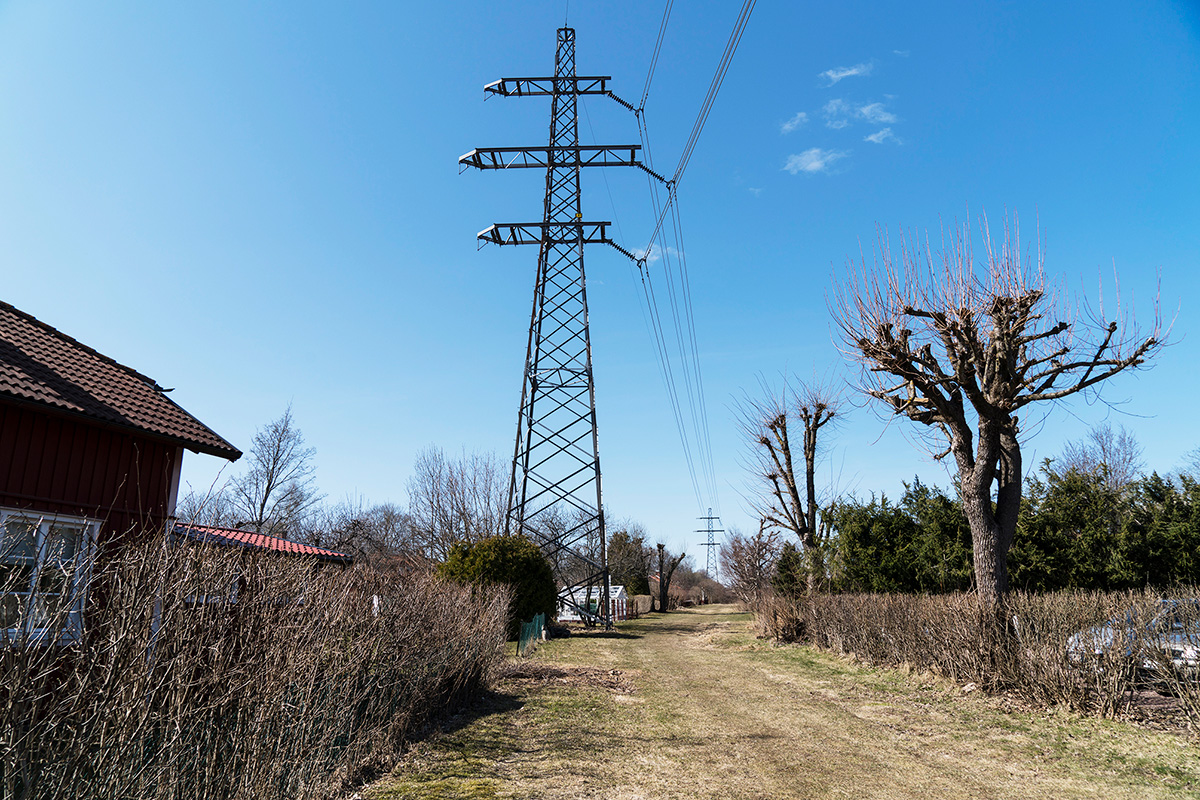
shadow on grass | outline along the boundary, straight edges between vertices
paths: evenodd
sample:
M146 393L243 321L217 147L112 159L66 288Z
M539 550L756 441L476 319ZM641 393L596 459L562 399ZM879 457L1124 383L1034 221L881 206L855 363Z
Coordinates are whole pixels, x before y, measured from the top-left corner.
M406 737L404 747L406 751L413 745L439 735L449 735L467 727L476 721L493 715L521 709L525 703L519 697L486 689L477 694L462 700L452 707L446 708L431 717L415 731ZM382 764L374 764L363 768L353 776L353 784L363 785L382 779L394 768L394 764L386 767Z
M696 618L673 618L669 616L649 620L646 624L639 625L637 629L639 637L654 633L675 634L682 633L693 634L709 629L713 623L706 620L697 624Z
M599 630L581 631L573 632L573 636L581 638L596 639L640 639L644 637L645 632L625 629L614 629L612 630Z
M489 689L485 689L452 710L448 709L432 718L414 735L407 740L409 745L440 735L451 735L471 725L477 721L495 715L520 710L524 705L524 700L516 695L499 692Z

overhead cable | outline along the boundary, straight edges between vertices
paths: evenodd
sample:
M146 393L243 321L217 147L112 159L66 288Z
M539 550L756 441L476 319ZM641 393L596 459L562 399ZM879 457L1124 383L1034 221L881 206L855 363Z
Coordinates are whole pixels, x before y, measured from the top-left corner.
M672 178L668 182L668 204L674 201L678 185L689 163L694 150L733 57L739 44L746 25L753 10L756 0L744 0L743 4L700 110ZM668 209L665 205L659 215L651 240L651 244L656 239L661 229Z
M648 70L643 93L636 111L639 115L644 110L653 77L661 51L669 18L673 4L673 0L667 0L654 49Z
M658 182L648 180L656 224L648 245L641 253L638 264L644 301L643 316L655 345L661 374L671 406L698 506L705 507L701 494L707 492L710 506L717 506L717 484L699 356L683 232L678 207L677 187L686 170L754 7L756 0L744 0L743 4L672 177L666 184L666 198L661 197ZM645 107L662 48L674 0L667 0L639 105L635 110L645 163L653 170L653 164ZM661 260L674 337L667 335L650 264ZM678 368L672 364L670 338L680 354ZM674 246L669 245L664 227L668 213L671 217L671 236Z

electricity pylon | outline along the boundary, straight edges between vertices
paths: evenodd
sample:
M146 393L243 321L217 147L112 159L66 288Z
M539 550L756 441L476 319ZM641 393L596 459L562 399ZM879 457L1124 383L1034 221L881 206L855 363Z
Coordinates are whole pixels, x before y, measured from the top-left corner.
M638 145L579 145L577 103L580 95L604 95L632 111L632 106L608 90L609 77L583 77L575 75L575 30L558 28L554 77L503 78L484 87L487 94L505 97L549 96L551 100L549 145L545 147L478 148L459 158L460 169L545 168L544 214L541 223L497 223L477 234L480 245L538 245L539 255L504 532L524 534L538 543L555 569L560 605L573 607L584 621L612 626L592 360L583 259L584 244L609 244L631 259L635 257L608 238L608 222L583 220L580 193L580 171L582 167L637 166L665 184L665 180L637 160Z
M706 571L708 577L715 581L718 576L718 559L713 549L719 546L715 539L714 534L723 533L723 529L713 528L713 522L721 517L713 516L711 506L708 510L708 516L697 518L702 521L707 521L707 527L703 529L698 529L694 532L707 533L707 540L701 545L707 548Z

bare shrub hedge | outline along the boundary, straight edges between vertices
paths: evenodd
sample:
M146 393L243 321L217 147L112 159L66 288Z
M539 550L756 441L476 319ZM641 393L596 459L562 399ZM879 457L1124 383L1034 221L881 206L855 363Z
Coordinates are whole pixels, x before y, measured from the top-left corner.
M312 563L233 550L159 545L127 549L105 562L93 577L82 642L59 648L25 638L0 650L0 791L4 798L96 798L147 799L306 798L327 796L390 768L404 743L430 716L481 688L501 658L509 605L506 591L450 585L431 575L315 568Z
M1195 681L1171 668L1169 656L1157 648L1147 625L1161 609L1160 595L1149 592L1109 592L1067 591L1050 594L1012 593L1007 598L1003 621L983 612L976 595L821 594L793 599L771 597L756 612L764 632L780 641L805 642L886 667L904 664L992 692L1010 691L1040 706L1064 705L1073 709L1110 716L1122 710L1136 690L1149 684L1179 695L1192 720L1199 720L1200 690ZM1096 628L1115 618L1125 621L1107 642ZM1078 647L1068 647L1072 635L1087 631Z

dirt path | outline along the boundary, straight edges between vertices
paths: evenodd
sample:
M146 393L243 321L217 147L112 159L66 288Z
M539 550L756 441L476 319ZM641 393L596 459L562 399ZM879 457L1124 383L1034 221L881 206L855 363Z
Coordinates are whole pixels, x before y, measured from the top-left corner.
M1141 798L1200 797L1200 755L1195 740L1067 714L1004 712L995 701L962 693L960 687L932 678L871 669L801 647L775 647L753 637L747 617L723 606L624 623L616 631L547 642L472 713L453 720L445 731L418 745L395 773L363 794L372 800L411 798L828 798Z

